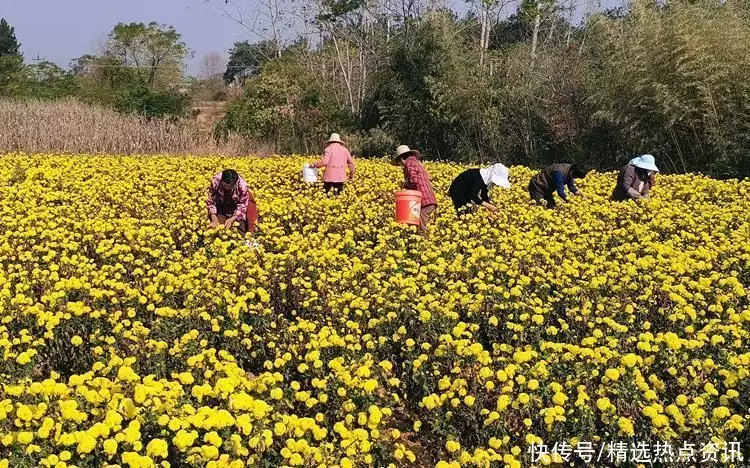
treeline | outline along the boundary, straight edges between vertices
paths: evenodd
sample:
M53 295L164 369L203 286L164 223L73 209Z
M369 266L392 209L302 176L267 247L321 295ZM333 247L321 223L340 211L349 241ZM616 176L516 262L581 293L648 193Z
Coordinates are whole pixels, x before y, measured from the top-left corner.
M635 0L627 9L592 15L579 27L569 21L570 12L555 2L523 0L514 15L503 18L494 11L500 2L484 1L462 18L451 11L424 9L398 16L392 9L377 10L378 3L349 0L325 0L314 19L320 39L314 46L302 37L285 48L274 49L278 42L255 44L255 57L266 57L244 76L244 95L233 102L216 135L235 133L272 142L281 153L318 151L322 137L330 131L345 133L357 154L378 155L392 151L397 141L421 148L428 157L446 160L475 161L497 160L534 166L560 160L577 160L601 169L614 169L638 153L653 153L668 172L700 171L722 177L747 176L750 166L750 10L748 2L698 0L661 2Z
M173 120L187 116L190 105L190 82L184 78L184 60L189 51L180 34L172 27L155 23L145 24L141 23L119 24L112 29L100 54L88 54L73 60L69 69L64 69L54 63L47 61L26 65L13 27L2 18L0 22L0 97L17 99L50 100L74 97L86 103L112 108L124 114L133 114L148 118L169 118Z
M79 58L70 71L54 70L50 64L22 66L24 73L0 74L0 95L47 94L49 98L69 95L131 113L155 117L183 118L191 100L229 98L225 114L212 131L217 143L229 137L270 146L278 153L319 153L324 136L334 131L343 134L356 154L378 156L392 152L398 142L422 149L427 158L470 162L501 161L510 164L538 165L570 159L601 169L617 169L635 154L647 152L657 156L661 167L670 172L701 171L721 178L750 176L750 5L747 1L633 1L627 8L590 15L582 22L573 22L574 13L560 0L519 0L512 15L503 14L508 3L495 0L470 1L468 13L459 14L430 0L321 0L304 3L302 11L290 12L299 2L268 0L267 40L236 43L222 72L193 82L182 77L183 62L189 50L173 27L154 24L117 25L101 54ZM5 67L14 54L7 50L0 25L0 66ZM284 15L304 18L303 27L288 20Z

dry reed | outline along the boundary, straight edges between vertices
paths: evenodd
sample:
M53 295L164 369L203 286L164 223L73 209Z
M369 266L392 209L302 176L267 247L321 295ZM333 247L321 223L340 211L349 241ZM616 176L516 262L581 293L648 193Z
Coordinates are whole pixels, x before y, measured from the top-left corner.
M234 137L224 144L217 144L208 131L199 129L192 121L171 122L164 120L148 120L135 116L126 116L106 108L85 104L75 100L47 101L24 101L0 100L0 153L14 152L37 153L142 154L207 154L238 155L254 153L247 142L238 137Z

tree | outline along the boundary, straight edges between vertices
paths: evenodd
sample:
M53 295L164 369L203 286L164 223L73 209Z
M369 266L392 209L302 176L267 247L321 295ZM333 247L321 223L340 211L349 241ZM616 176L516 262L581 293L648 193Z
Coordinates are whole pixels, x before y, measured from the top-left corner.
M156 87L165 88L174 87L181 79L184 59L190 52L179 33L173 27L152 22L148 24L141 23L117 24L109 35L105 55L110 55L118 58L124 67L135 69L135 75L142 84L148 87Z
M496 49L507 48L523 42L532 35L531 26L522 11L516 11L515 13L504 19L495 23L492 28L490 35L489 46L490 49Z
M271 142L277 152L301 152L308 153L320 144L322 136L336 131L344 133L355 127L350 114L345 107L337 105L331 97L330 87L319 84L298 54L285 53L282 57L271 61L265 66L259 76L247 80L243 96L230 102L224 119L217 124L216 137L224 137L231 133L239 134L251 140Z
M479 85L471 71L472 58L466 49L455 25L455 19L447 14L436 14L420 24L413 26L408 37L404 36L393 40L385 65L379 76L380 83L375 97L379 116L379 123L393 133L400 141L409 142L436 158L457 158L460 146L469 146L475 132L471 127L477 113L471 104L484 105L488 100L480 96L484 88Z
M367 64L366 55L368 47L367 41L368 33L362 34L368 22L367 12L363 9L366 3L362 0L322 0L320 4L320 11L316 19L324 34L325 40L332 43L339 72L346 91L346 100L353 115L361 116L362 103L364 99L367 71Z
M0 56L20 56L20 45L17 40L15 35L14 28L10 26L3 17L0 21Z
M96 66L97 57L94 55L86 54L71 61L70 66L71 71L74 76L79 77L87 75L93 73Z
M183 115L189 104L187 96L181 94L170 90L161 91L152 89L142 85L136 85L121 89L115 99L115 109L123 113L128 113L137 114L149 118L157 118L168 117L177 118Z
M747 176L750 171L750 160L747 149L750 144L750 83L746 78L750 73L750 25L740 4L703 2L671 4L663 8L650 2L635 1L625 18L597 17L590 27L591 38L586 54L590 61L588 83L591 93L590 100L599 109L593 117L615 130L623 142L619 155L623 161L632 153L649 151L659 157L665 170L680 172L700 170L723 176Z
M202 79L207 79L222 75L222 73L226 70L227 62L226 58L221 53L215 52L211 52L203 57L201 60L199 76Z
M122 112L139 114L148 117L161 117L166 115L178 117L185 114L189 101L182 93L184 60L189 51L174 27L151 22L147 24L141 23L117 24L109 35L103 51L98 55L85 55L73 61L71 67L80 88L80 96L83 100L111 106Z
M300 10L305 11L304 2L296 2L292 0L204 0L205 3L215 5L225 17L243 27L260 42L266 42L272 46L273 56L280 57L285 44L282 37L284 27L288 30L293 30L296 23L304 23ZM232 11L228 10L225 5L232 5Z
M248 40L240 42L236 42L230 52L230 57L223 77L226 84L237 83L244 85L246 79L253 76L257 76L262 66L276 56L275 45L270 41L263 41L251 44Z
M470 0L477 11L477 18L480 27L479 50L479 61L480 73L483 73L486 55L490 45L490 37L492 29L492 25L499 13L505 6L505 0Z
M77 84L74 76L72 72L65 71L55 64L48 61L42 61L40 63L28 66L26 70L27 81L26 84L25 94L31 97L46 99L54 99L74 95L77 90Z
M636 0L616 14L584 16L582 26L572 23L584 6L571 0L465 0L472 7L460 20L456 11L437 7L439 0L319 0L293 3L289 0L262 0L266 6L298 5L297 16L305 21L303 30L278 21L270 29L254 25L251 15L235 17L265 41L236 43L224 79L244 85L245 96L230 103L226 117L217 127L219 133L238 133L274 146L282 152L309 152L327 132L339 131L363 154L381 154L399 141L422 149L428 158L474 161L500 160L512 164L541 165L566 158L607 170L617 168L634 153L646 151L656 154L665 170L684 171L702 170L724 176L747 174L750 137L750 58L748 48L750 13L747 1L691 0L687 2L659 2ZM512 3L515 13L501 20L501 13ZM233 6L255 4L250 0L229 0ZM294 47L279 48L280 36L288 44L298 42Z
M14 28L9 25L5 19L0 19L0 96L7 96L19 94L22 88L24 64L23 63L23 57L20 51L20 45L17 40L14 32Z
M199 78L191 80L190 87L192 100L201 102L210 101L222 101L226 100L227 94L227 88L223 79L223 74L226 68L227 61L223 54L217 52L213 52L204 56L201 60Z
M79 87L79 97L86 102L96 103L108 106L114 106L116 96L121 89L133 85L138 82L134 69L123 66L121 59L111 55L96 56L92 55L85 55L74 60L70 65Z
M531 39L530 52L532 67L537 57L537 50L539 42L539 34L541 30L542 23L552 16L557 12L558 6L555 0L522 0L520 5L519 10L524 17L533 21L532 34Z

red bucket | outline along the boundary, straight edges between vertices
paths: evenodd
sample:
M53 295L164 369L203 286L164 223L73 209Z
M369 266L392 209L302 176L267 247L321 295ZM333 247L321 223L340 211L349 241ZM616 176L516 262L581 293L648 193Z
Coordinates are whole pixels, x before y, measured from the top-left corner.
M412 190L404 190L395 193L395 221L402 224L419 225L420 223L421 204L422 196L421 192Z

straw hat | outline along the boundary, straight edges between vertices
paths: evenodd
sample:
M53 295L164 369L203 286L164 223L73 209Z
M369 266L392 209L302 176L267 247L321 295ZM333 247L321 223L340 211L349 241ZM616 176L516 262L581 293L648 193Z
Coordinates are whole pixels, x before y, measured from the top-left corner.
M648 171L659 172L659 170L655 163L655 159L653 155L647 154L634 158L628 163L634 166Z
M396 148L396 152L395 156L391 160L391 164L397 164L398 160L407 155L411 154L415 155L419 159L421 159L421 154L416 150L412 150L406 145L401 145Z
M344 144L340 137L341 136L337 133L332 133L326 143L328 144L333 143L337 143Z

